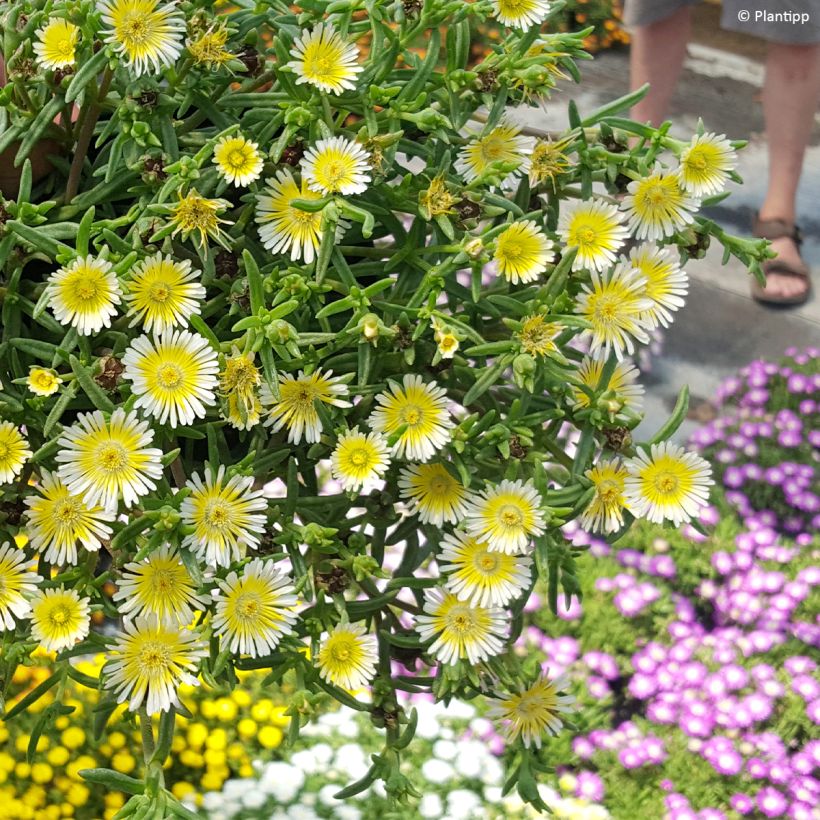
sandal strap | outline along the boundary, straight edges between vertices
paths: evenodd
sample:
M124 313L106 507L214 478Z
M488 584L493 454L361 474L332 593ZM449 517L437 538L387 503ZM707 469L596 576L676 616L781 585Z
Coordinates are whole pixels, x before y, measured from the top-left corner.
M803 243L803 236L799 227L793 222L785 220L761 220L757 214L755 214L753 225L753 233L756 237L766 239L771 241L780 238L791 238L798 247Z

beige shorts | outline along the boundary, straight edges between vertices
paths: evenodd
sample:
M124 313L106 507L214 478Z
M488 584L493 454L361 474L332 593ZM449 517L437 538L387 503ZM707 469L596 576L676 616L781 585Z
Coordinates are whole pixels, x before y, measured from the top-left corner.
M759 37L774 42L789 44L820 44L820 0L722 0L722 28ZM664 19L682 7L695 5L700 0L625 0L624 22L630 27L644 26Z

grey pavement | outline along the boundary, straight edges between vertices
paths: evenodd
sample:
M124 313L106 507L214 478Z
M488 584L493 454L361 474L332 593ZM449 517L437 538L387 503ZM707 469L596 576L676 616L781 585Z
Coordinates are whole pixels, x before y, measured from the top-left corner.
M820 345L820 300L818 296L820 261L820 131L817 127L807 155L799 195L799 220L805 236L804 257L814 268L815 291L809 304L793 309L766 309L749 297L750 274L736 259L723 267L721 248L712 246L705 259L686 265L691 279L690 297L671 328L665 332L663 356L653 361L652 370L644 380L647 388L646 418L639 432L650 433L664 422L682 385L689 384L694 407L711 397L720 381L756 357L776 357L788 346ZM747 235L753 214L766 189L766 148L759 96L764 67L758 59L725 52L712 46L691 45L690 55L670 113L673 134L685 139L693 133L700 116L707 130L750 141L739 155L738 171L745 185L731 184L731 197L707 213L731 233ZM539 110L510 112L513 118L535 128L558 132L567 127L567 100L575 99L582 116L628 91L628 54L624 51L603 52L591 62L580 64L583 80L580 86L566 86ZM684 440L698 423L689 419L679 431L678 440Z

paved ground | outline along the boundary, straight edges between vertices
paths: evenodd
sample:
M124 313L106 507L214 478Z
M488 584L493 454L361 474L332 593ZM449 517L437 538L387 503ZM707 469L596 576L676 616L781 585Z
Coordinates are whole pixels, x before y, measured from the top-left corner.
M721 380L756 356L776 356L788 346L820 345L820 236L820 124L808 153L799 196L800 223L806 236L804 255L815 270L815 294L809 305L789 310L767 310L748 297L749 274L735 259L723 268L719 249L715 248L700 262L688 264L692 291L688 303L665 338L663 356L655 362L647 380L647 417L644 428L649 432L662 424L682 384L689 384L694 404L710 397ZM746 234L752 214L764 194L766 178L766 150L759 97L765 47L752 38L722 36L707 16L714 13L704 7L683 77L672 107L673 132L683 137L690 136L701 116L707 129L749 141L748 147L741 152L738 171L745 180L744 186L732 185L732 196L709 214L732 233ZM558 94L540 111L526 118L529 125L550 130L566 128L566 99L574 97L582 115L628 91L628 53L621 51L601 53L593 62L582 64L583 83ZM678 434L681 440L697 425L694 420L687 422Z

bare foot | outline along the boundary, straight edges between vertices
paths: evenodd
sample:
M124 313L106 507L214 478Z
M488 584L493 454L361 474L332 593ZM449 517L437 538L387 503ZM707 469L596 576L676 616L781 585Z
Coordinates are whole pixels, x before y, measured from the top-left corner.
M809 287L809 281L800 277L781 274L776 272L767 273L766 279L765 296L779 298L794 298L806 294ZM803 263L795 243L790 237L782 237L772 241L771 248L777 255L777 260L799 268Z

